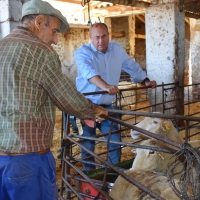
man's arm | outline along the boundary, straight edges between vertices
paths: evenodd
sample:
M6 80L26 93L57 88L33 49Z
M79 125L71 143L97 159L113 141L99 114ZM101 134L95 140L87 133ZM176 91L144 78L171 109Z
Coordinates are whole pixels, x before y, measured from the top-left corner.
M129 56L120 45L117 45L114 47L118 48L118 53L123 61L122 64L122 69L130 75L132 76L132 81L135 83L142 83L146 85L147 86L152 86L152 88L155 88L157 85L155 80L151 81L147 78L147 74L146 73L141 67L139 63L138 63Z
M115 94L119 92L119 90L117 86L107 84L100 76L95 76L89 79L90 83L91 83L102 89L104 91L106 91L110 94Z
M62 73L58 56L53 57L52 55L50 59L49 57L49 65L45 65L47 66L43 72L43 84L41 85L43 88L48 94L48 95L59 109L69 114L77 117L81 119L91 119L95 121L96 117L102 114L108 115L107 114L107 110L104 108L94 105L90 100L86 99L84 95L77 91L75 84L68 78L63 74Z
M93 55L87 46L82 46L74 53L74 57L76 61L77 66L79 70L79 73L92 84L100 88L104 91L106 91L110 94L115 94L119 92L119 90L117 86L115 85L110 85L101 78L99 73L95 68L93 65L92 58Z

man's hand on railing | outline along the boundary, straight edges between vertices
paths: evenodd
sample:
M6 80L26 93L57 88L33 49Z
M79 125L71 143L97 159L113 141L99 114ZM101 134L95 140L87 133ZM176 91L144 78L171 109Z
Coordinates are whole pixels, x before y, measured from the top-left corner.
M156 81L152 80L154 81L146 80L145 83L146 86L148 87L152 86L150 87L155 88L157 87L157 85Z
M108 116L106 115L108 115L108 111L104 108L100 106L94 104L94 110L95 118L96 118L94 122L93 120L81 120L83 124L84 124L92 128L96 127L95 126L95 121L98 123L100 123L104 120L106 119L103 118L99 116L104 115Z
M94 112L96 116L96 122L100 123L104 120L106 120L100 116L103 115L108 115L108 111L104 108L100 106L95 105L94 108Z

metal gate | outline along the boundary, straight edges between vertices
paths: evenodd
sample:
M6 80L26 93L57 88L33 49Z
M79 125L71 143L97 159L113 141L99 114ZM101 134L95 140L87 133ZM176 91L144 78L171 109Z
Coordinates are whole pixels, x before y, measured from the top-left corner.
M163 84L152 90L148 88L135 85L132 87L127 83L130 87L127 89L120 89L120 93L117 95L113 104L117 108L113 110L109 110L110 115L114 113L122 117L118 120L108 116L106 118L119 124L122 142L111 141L102 139L102 134L98 133L95 138L90 138L80 135L70 133L70 126L69 115L67 121L68 126L66 133L63 133L62 148L63 146L62 173L62 179L60 191L60 199L112 199L109 195L116 178L120 175L130 182L149 194L151 197L158 199L163 199L162 198L126 175L124 171L128 170L132 164L133 158L128 159L124 158L123 159L125 150L133 147L138 148L143 148L152 149L152 147L145 146L145 147L138 144L142 140L132 141L129 133L131 129L138 129L138 128L133 125L141 121L145 116L171 119L179 132L183 131L186 142L199 134L199 124L200 120L199 115L199 110L191 111L191 105L200 102L200 95L194 92L196 88L199 88L199 84L191 85L180 87L178 83L172 84ZM108 162L108 151L105 146L109 143L115 143L119 144L122 154L122 158L120 163L116 165L113 165ZM94 165L95 165L97 169L86 173L82 171L82 163L90 163L90 161L81 159L80 154L80 149L82 148L96 158ZM97 146L99 144L103 144L103 151L96 153L90 151L80 144L85 140L94 140ZM163 141L163 139L157 135L142 129L139 129L140 132L156 139ZM176 147L181 150L186 147L166 139L165 138L164 142ZM200 198L195 190L191 197L187 197L184 199L198 199ZM163 152L175 153L174 151L167 149L154 149L152 150ZM153 93L154 98L149 105L149 90ZM181 115L177 114L182 106L184 109L185 115ZM200 163L198 154L194 149L195 159ZM156 93L161 91L161 97L158 101ZM174 97L169 99L167 94L172 94ZM152 111L158 111L162 113L152 113ZM180 194L183 195L184 191L180 191ZM195 183L199 185L197 187L200 191L199 183ZM107 135L113 134L111 131ZM183 153L187 158L187 153ZM179 92L184 90L184 92ZM171 181L173 182L173 177Z

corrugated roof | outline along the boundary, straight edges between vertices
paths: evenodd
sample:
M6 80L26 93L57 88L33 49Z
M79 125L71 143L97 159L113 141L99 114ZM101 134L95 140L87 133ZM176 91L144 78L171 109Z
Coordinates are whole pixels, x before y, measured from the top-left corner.
M78 18L78 14L82 12L87 13L88 11L88 2L90 3L89 4L91 15L99 17L105 17L120 16L134 14L143 14L145 13L145 9L151 5L152 4L154 5L162 2L158 0L103 0L99 1L81 0L46 0L53 4L56 3L58 4L67 3L67 6L60 6L59 10L63 10L61 12L67 13L66 14L68 19L70 18L68 13L73 13L74 10L74 16L71 17L76 18ZM180 8L181 11L185 11L186 18L187 17L193 18L197 19L200 19L200 0L180 0L179 4ZM83 22L86 19L82 19ZM81 19L76 19L79 20Z

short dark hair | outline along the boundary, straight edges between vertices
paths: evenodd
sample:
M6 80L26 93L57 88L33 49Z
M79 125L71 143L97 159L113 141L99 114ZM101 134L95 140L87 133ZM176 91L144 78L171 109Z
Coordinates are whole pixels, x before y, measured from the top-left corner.
M24 22L29 22L36 18L38 15L39 14L30 14L32 15L27 15L22 17L21 21L22 25Z
M95 23L91 25L89 30L90 36L91 34L92 28L94 27L98 27L100 24L100 26L104 26L106 29L108 33L108 28L106 24L101 22L97 22L99 23Z

